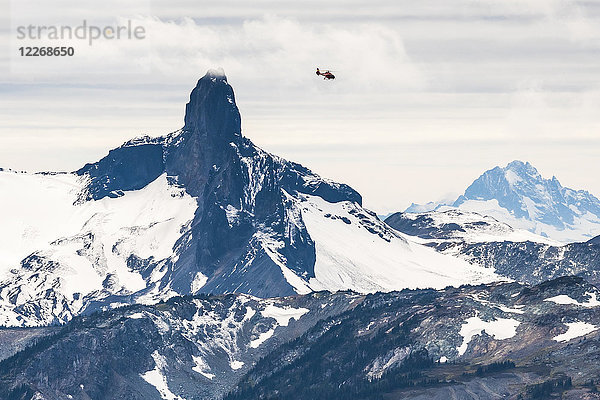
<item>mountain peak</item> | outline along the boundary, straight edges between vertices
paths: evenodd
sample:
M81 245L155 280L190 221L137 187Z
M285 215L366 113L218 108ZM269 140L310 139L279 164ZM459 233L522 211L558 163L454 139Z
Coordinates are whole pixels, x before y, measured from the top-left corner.
M198 81L196 86L192 91L190 95L190 100L186 105L185 122L184 131L194 131L203 136L215 136L220 137L228 141L241 136L241 121L240 114L235 102L235 96L232 88L229 84L223 69L211 69Z
M538 180L542 179L542 178L537 169L532 165L528 162L524 162L519 160L514 160L508 164L504 169L505 174L507 174L507 180L511 181L510 180L510 172L517 174L521 178L531 178L534 180Z
M520 160L515 160L507 164L506 169L519 169L532 165L528 162L524 162Z
M512 162L508 163L505 169L517 169L528 168L532 168L532 165L528 162L524 162L520 160L513 160Z

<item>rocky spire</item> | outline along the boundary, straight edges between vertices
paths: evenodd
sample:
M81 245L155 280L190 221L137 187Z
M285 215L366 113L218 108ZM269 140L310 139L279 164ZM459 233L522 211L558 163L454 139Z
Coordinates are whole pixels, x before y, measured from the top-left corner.
M238 108L235 103L235 97L232 87L228 84L226 76L222 69L211 69L199 80L190 95L190 101L186 104L186 109L184 130L198 133L201 136L230 141L237 137L241 137L241 120Z

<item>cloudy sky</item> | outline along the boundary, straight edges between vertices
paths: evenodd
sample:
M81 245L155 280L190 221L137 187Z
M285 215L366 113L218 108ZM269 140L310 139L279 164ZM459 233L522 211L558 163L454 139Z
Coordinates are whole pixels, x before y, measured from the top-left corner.
M208 68L223 66L234 89L242 116L244 134L266 150L306 165L322 175L351 184L363 194L366 205L380 213L402 210L412 202L424 202L458 195L483 171L516 159L530 161L545 177L557 176L564 186L586 189L600 197L600 181L596 177L600 162L600 2L556 0L293 1L169 1L131 0L125 6L119 1L58 0L53 2L25 0L0 0L0 166L25 170L72 170L100 157L129 138L143 134L160 135L182 127L184 107L192 87ZM95 26L143 25L145 40L98 40L91 46L84 40L19 40L16 28L31 25L79 25L84 21ZM73 45L75 57L19 57L19 46ZM335 69L336 81L323 81L314 74L315 67Z

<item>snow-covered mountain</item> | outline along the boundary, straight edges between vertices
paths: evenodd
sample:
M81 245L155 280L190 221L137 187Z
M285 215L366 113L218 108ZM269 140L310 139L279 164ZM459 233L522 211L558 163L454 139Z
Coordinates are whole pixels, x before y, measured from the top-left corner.
M531 164L518 161L513 161L503 168L497 167L487 171L477 178L455 202L449 206L445 204L436 204L434 210L444 211L452 208L473 212L492 217L517 229L524 229L539 235L561 242L581 242L586 241L600 234L600 200L587 191L570 189L562 186L555 176L545 180ZM413 205L406 211L423 210L430 211L431 207Z
M441 253L407 239L361 206L361 196L351 187L324 179L302 166L263 151L241 134L241 121L233 90L223 72L212 70L200 79L191 93L182 130L157 138L136 138L109 152L107 156L72 173L31 174L0 170L0 217L4 224L0 230L0 325L18 326L63 323L78 314L129 303L153 303L177 294L216 293L248 293L262 298L324 290L388 291L405 288L436 287L497 280L493 271Z

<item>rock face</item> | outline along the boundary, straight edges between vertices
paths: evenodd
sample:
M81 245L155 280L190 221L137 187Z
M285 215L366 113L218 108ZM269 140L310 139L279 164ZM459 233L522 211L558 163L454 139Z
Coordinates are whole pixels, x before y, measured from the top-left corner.
M80 176L90 177L91 179L80 201L101 199L105 197L117 197L125 191L137 190L141 189L159 177L164 171L163 150L161 145L156 143L143 143L136 146L125 146L111 150L107 156L97 163L87 164L76 172Z
M478 399L501 398L544 398L564 391L564 398L580 398L590 392L599 373L598 353L600 336L600 290L580 279L568 277L530 287L515 283L502 283L437 290L426 289L364 295L347 292L320 293L276 299L259 299L244 295L178 297L156 305L135 305L77 318L62 327L38 336L36 344L0 362L0 398L5 399L162 399L277 399L337 398L444 399L453 396ZM0 336L3 346L10 345L12 339Z

